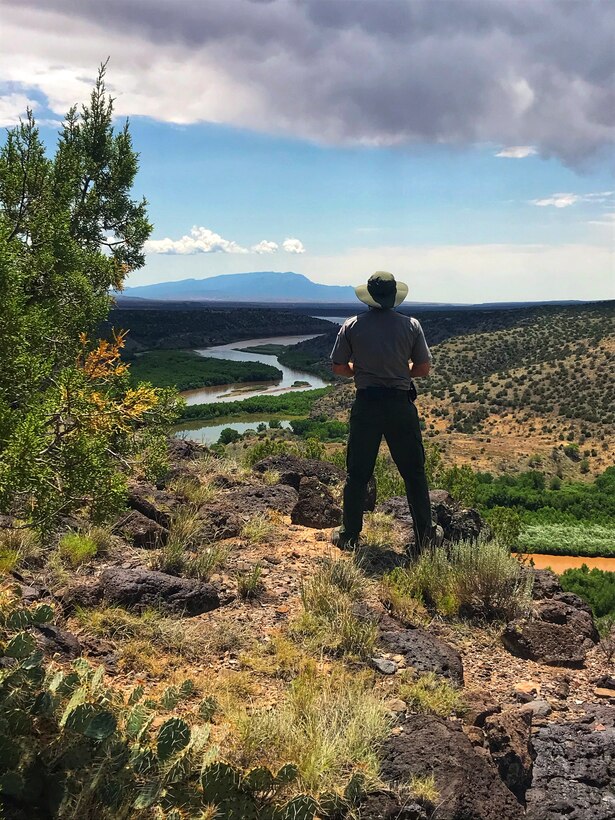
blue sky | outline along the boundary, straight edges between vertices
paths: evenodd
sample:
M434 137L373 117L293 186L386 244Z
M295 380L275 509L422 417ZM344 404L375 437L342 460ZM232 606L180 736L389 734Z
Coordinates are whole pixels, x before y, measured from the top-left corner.
M615 297L615 117L610 115L615 65L611 37L615 31L614 6L555 3L395 0L384 3L302 0L184 2L172 6L159 0L75 4L67 0L0 0L0 123L10 126L31 104L49 142L54 140L54 125L71 102L86 98L98 55L111 57L107 79L120 116L130 115L135 145L142 157L135 193L147 197L154 227L144 269L131 273L127 285L253 270L295 270L321 282L356 285L376 269L388 269L409 283L413 300L475 301Z

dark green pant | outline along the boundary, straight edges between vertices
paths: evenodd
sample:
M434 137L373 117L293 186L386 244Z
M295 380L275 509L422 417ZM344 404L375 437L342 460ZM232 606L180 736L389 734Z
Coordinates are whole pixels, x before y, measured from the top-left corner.
M347 477L344 489L343 527L341 533L344 539L357 538L362 529L363 521L363 505L367 484L372 476L381 440L384 436L393 459L404 481L408 503L413 521L416 543L419 550L432 536L431 510L428 487L425 474L425 457L417 409L406 391L384 388L370 388L358 391L350 415L347 457Z

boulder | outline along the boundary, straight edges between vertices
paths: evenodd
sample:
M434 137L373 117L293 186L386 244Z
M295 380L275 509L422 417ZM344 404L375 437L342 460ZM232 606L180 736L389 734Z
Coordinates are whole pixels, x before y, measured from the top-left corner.
M413 668L420 673L434 672L448 678L457 685L463 685L463 667L461 657L458 651L422 627L412 628L390 628L386 623L379 628L379 644L390 654L403 656L408 666Z
M430 499L432 507L432 519L434 523L442 527L445 540L452 542L462 540L476 540L481 532L488 530L487 526L477 511L473 509L463 509L453 500L449 493L443 490L435 490L430 492ZM401 524L412 529L412 518L405 496L396 496L388 499L377 506L378 511L389 514Z
M270 470L278 472L280 476L280 483L289 485L298 490L302 478L316 478L320 483L331 486L345 482L346 472L342 469L333 464L315 459L310 459L289 455L279 455L277 456L270 456L258 462L254 467L254 471L261 474ZM376 501L376 484L373 476L368 485L364 506L364 510L370 511L374 509Z
M291 520L293 524L319 529L333 527L341 523L342 511L328 488L315 477L303 477L300 482L298 500L291 513Z
M207 448L190 439L185 439L177 437L170 437L167 442L167 449L169 460L172 463L195 461L202 457L203 454L207 452Z
M260 484L248 484L231 488L226 492L220 493L212 503L201 507L199 513L203 521L203 536L213 541L238 536L244 523L254 515L273 510L290 515L297 502L299 496L296 490L290 486L280 484L272 486Z
M532 767L531 744L531 715L523 711L523 707L516 707L487 717L484 723L484 733L491 756L498 769L501 779L517 798L520 803L524 802L525 794L531 783Z
M133 482L130 487L127 502L129 508L137 511L166 529L170 526L173 514L177 508L179 503L175 496L146 482Z
M579 667L583 665L588 651L599 639L590 608L580 599L565 593L557 593L548 598L538 601L531 619L519 619L506 625L502 635L502 642L511 653L519 657L536 661L549 665Z
M57 626L50 624L45 624L33 627L33 634L40 648L47 655L53 657L59 655L67 659L74 659L78 657L82 654L82 648L80 642L74 634Z
M547 598L551 598L555 595L563 591L557 575L550 570L543 569L541 570L534 569L528 571L532 572L533 580L532 595L535 600L541 600Z
M107 602L135 610L142 610L149 607L159 607L165 611L178 614L197 615L217 608L221 605L218 593L212 585L195 579L177 577L153 570L143 569L127 569L114 567L104 570L99 579L101 597Z
M281 484L272 486L256 484L254 485L246 485L234 488L225 493L220 499L218 503L220 507L228 508L239 513L242 517L247 517L270 510L274 510L289 515L298 500L298 493L294 488ZM216 502L211 507L216 508Z
M168 537L168 530L159 524L153 519L147 517L135 509L114 526L116 531L129 541L135 548L153 549L158 548L164 545Z
M580 721L559 724L553 723L539 729L533 736L533 744L535 755L531 788L526 792L527 820L611 820L615 815L615 707L603 706L597 707Z
M407 717L398 734L390 736L381 747L380 756L381 761L380 776L387 783L405 785L414 777L425 777L434 776L438 794L437 807L429 816L441 820L517 820L523 817L523 810L512 793L503 783L495 766L483 755L477 754L470 741L460 729L458 725L430 715L412 715Z

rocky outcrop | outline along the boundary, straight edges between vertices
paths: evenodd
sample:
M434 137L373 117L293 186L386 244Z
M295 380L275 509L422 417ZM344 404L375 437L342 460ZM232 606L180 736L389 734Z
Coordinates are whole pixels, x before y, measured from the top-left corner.
M615 707L596 707L594 712L588 715L581 721L557 724L553 723L539 729L533 739L535 754L532 784L526 795L528 820L611 820L615 815Z
M485 756L476 753L470 741L457 725L429 715L411 715L399 728L399 733L388 738L383 744L380 754L381 763L380 776L385 782L407 785L413 777L425 777L434 776L438 796L435 809L429 816L439 820L516 820L524 816L523 810L513 794L500 779L497 769Z
M281 484L272 486L259 484L249 484L233 488L221 494L210 504L202 507L200 513L203 520L204 536L212 540L234 537L240 534L243 524L252 516L273 510L290 515L298 500L299 494L293 487Z
M463 667L461 657L458 651L422 627L412 628L401 628L391 619L387 619L380 625L379 638L379 643L388 653L402 655L407 665L420 673L433 672L448 678L457 685L463 685Z
M160 490L153 485L146 482L133 482L129 489L127 503L129 508L156 522L163 528L168 529L171 523L173 513L179 507L179 502L176 496L164 490Z
M271 470L280 474L280 483L289 485L298 490L302 478L315 478L324 485L331 486L338 485L344 482L346 475L345 471L333 464L315 459L308 459L290 455L281 455L277 456L270 456L257 463L254 467L254 471L261 474ZM376 502L376 483L372 477L368 485L364 506L364 510L373 510Z
M177 577L160 572L143 568L129 569L114 567L103 571L95 583L73 588L63 602L69 608L79 605L86 606L94 606L102 601L138 611L153 607L175 614L191 616L201 614L218 608L221 604L217 590L210 584L194 579Z
M555 593L550 597L538 601L530 618L520 619L507 624L502 635L502 643L513 655L551 665L577 667L583 666L588 651L599 639L590 608L578 596L568 593Z
M78 657L82 654L82 648L80 642L74 634L66 630L52 624L44 624L33 627L33 633L38 645L47 656L54 657L60 656L65 659L74 659Z
M487 531L487 527L477 510L463 508L455 502L448 492L443 490L432 490L430 496L432 511L432 520L443 528L445 541L453 542L464 540L476 540L480 534ZM405 496L396 496L388 499L378 505L377 510L392 516L398 522L409 530L407 537L411 537L412 525L412 518Z
M341 523L342 511L328 488L315 477L302 477L299 486L299 498L291 513L291 520L293 524L319 529L333 527Z
M540 570L532 569L528 572L531 572L533 578L532 597L536 600L542 600L547 598L551 598L555 595L563 592L558 576L550 570Z
M520 802L524 802L526 792L531 783L533 762L530 750L532 715L522 708L516 707L488 716L484 722L484 733L491 757L498 769L501 779Z
M159 524L153 519L147 517L136 510L134 510L115 524L116 531L132 544L135 548L154 549L161 547L165 544L168 537L168 530Z

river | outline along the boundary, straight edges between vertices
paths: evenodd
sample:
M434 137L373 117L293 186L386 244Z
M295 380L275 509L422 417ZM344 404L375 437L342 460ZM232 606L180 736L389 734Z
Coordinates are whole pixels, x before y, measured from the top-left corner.
M322 334L278 337L267 337L240 341L222 345L218 345L195 351L201 356L235 361L258 362L272 365L282 371L282 379L273 381L235 383L201 388L181 393L188 405L204 403L213 403L238 400L264 394L276 394L324 387L328 384L313 374L287 367L279 362L277 355L251 352L246 352L245 348L269 344L289 346ZM304 383L296 386L295 382Z
M282 371L282 379L269 381L232 383L186 391L181 394L188 405L204 403L219 403L239 400L264 394L278 394L324 387L328 384L313 374L288 367L280 363L277 355L258 352L249 352L245 349L268 344L290 346L321 334L267 337L239 341L226 344L213 346L195 351L201 356L236 361L256 361L272 365ZM226 422L220 419L208 423L196 421L183 423L175 428L175 433L204 444L217 443L222 428L230 428L242 433L249 429L254 429L262 422L268 424L270 417L246 417L240 420L230 419ZM278 418L283 427L290 427L290 420L286 418Z
M535 567L538 569L551 568L556 574L560 574L567 569L574 568L578 568L585 564L591 569L595 568L608 571L615 571L615 557L591 557L559 555L539 554L526 554L522 556L525 560L533 559Z

